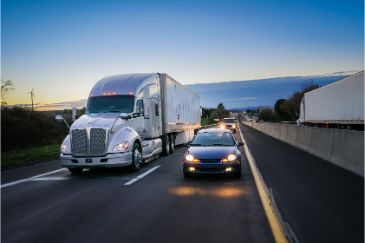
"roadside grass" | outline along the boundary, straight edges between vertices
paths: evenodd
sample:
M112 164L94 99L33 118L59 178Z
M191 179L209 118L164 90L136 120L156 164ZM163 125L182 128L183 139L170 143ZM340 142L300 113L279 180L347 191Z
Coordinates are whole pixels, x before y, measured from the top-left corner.
M59 157L60 148L60 144L55 144L51 145L48 145L34 148L30 148L5 152L1 152L1 170L7 169L25 166L42 162L49 160L56 159Z

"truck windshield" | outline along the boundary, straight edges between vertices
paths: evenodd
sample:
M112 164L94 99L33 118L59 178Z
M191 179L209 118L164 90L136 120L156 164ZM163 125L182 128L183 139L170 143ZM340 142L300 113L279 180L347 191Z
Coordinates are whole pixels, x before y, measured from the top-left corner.
M123 113L129 113L133 112L134 100L134 96L130 95L113 95L109 96L100 96L90 97L88 98L87 107L87 113L106 113L110 112Z

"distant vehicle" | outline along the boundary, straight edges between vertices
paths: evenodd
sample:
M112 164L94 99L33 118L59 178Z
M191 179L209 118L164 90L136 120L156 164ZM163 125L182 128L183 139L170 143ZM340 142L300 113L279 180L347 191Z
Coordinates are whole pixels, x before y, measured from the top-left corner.
M79 173L84 168L107 167L118 167L129 166L134 170L138 170L142 164L158 157L160 153L167 155L173 152L176 145L186 143L193 138L195 129L200 128L200 108L199 97L193 92L166 74L151 73L147 74L129 74L106 77L95 84L91 91L87 102L86 113L76 120L70 128L70 132L62 143L60 156L63 167L67 168L73 173ZM61 122L66 121L59 115L55 118Z
M225 118L219 123L219 127L223 129L229 129L233 131L235 134L237 127L237 122L236 118L232 118L234 117L230 118Z
M310 125L317 125L329 127L359 127L364 125L364 70L349 77L309 92L305 94L300 106L300 116L298 122L299 124Z
M184 156L183 163L183 169L184 177L189 177L195 174L213 173L224 174L232 174L236 177L241 177L241 154L238 148L244 144L236 141L229 129L210 128L208 129L203 129L198 132L190 144L188 149Z

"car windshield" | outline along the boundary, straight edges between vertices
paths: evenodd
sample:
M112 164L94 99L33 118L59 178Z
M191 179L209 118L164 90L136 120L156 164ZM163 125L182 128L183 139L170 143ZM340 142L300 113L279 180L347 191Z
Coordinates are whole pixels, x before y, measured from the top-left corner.
M134 100L134 96L130 95L111 95L109 96L101 96L89 97L87 104L87 113L105 113L109 112L124 113L129 113L133 112Z
M225 118L223 121L227 123L235 123L235 119L231 119Z
M231 134L232 133L224 132L201 132L203 133L198 133L193 140L190 145L193 146L234 146L235 142Z

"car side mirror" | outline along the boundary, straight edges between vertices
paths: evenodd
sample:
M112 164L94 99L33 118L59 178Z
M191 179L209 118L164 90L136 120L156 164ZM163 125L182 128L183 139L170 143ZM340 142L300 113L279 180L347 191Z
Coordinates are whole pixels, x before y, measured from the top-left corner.
M237 147L241 147L245 144L242 142L238 142L237 145Z

